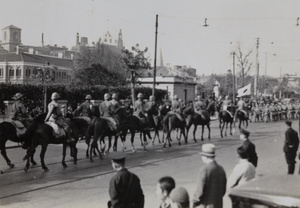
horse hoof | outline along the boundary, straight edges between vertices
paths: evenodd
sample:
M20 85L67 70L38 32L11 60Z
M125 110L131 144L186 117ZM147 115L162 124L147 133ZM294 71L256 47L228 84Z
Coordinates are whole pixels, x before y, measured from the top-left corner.
M93 163L95 161L91 158L90 157L90 162Z
M181 142L177 143L180 145L181 145Z
M137 151L134 149L131 151L134 153Z
M64 168L69 167L64 163L62 164Z
M195 144L197 141L195 138L194 140Z
M164 143L163 148L166 149L166 144L165 145Z
M25 167L24 170L27 174L28 171L28 168Z
M185 140L185 144L188 144L187 140L186 142Z
M169 147L171 147L171 144L169 144Z
M44 172L48 172L50 170L48 168L44 168Z
M38 164L36 162L32 162L32 165L35 166Z
M14 168L16 166L12 163L10 163L8 164L10 168Z
M108 152L104 152L104 154L106 157L109 153Z
M204 141L202 137L201 140L202 141Z
M75 161L72 163L75 165L77 165L77 162Z

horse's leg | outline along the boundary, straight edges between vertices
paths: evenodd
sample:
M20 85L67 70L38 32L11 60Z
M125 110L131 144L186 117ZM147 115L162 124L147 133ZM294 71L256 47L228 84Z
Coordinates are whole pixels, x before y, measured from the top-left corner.
M222 123L221 132L221 136L223 139L223 131L225 127L225 122ZM226 130L225 129L225 131L226 131Z
M210 123L209 123L206 125L208 129L208 139L210 140L211 139L210 134L211 134ZM203 127L204 129L204 126Z
M118 137L119 136L115 135L115 138L113 146L113 151L117 151L117 147Z
M109 143L108 148L105 152L105 155L108 155L111 147L112 145L111 144L112 136L109 135L108 138L109 142L108 140Z
M24 170L26 172L28 172L30 165L30 157L31 157L33 152L35 152L35 147L33 150L33 147L31 147L27 150L26 155L23 159L25 161L26 159L26 164Z
M32 153L31 157L30 158L31 164L33 165L37 165L37 164L34 159L34 155L36 151L34 150Z
M227 136L227 134L228 122L226 122L225 135L226 138Z
M181 128L181 134L183 134L185 142L186 145L188 143L187 138L187 136L185 134L185 127Z
M201 137L201 141L203 141L204 128L204 125L202 125L202 132Z
M232 122L230 122L230 135L232 135Z
M143 146L144 150L146 150L147 140L147 131L143 131L143 133L141 134L143 137L144 143L143 141Z
M196 137L195 139L195 134L197 129L197 125L195 124L194 124L193 137L194 141L197 142ZM203 134L202 136L202 141L203 139Z
M132 152L133 152L137 151L135 149L134 143L135 129L130 129L131 136L131 140Z
M15 166L10 160L7 155L6 151L6 147L5 144L6 143L2 144L0 148L1 148L1 153L5 160L6 160L7 164L10 168L13 168Z
M67 147L66 143L63 143L63 149L62 160L62 164L65 169L67 166L65 162L66 152ZM71 145L70 148L72 149Z
M47 148L47 145L42 145L41 151L40 154L41 165L43 169L45 172L49 171L49 170L45 164L44 159ZM63 154L66 154L66 149L65 151L64 149L65 153Z

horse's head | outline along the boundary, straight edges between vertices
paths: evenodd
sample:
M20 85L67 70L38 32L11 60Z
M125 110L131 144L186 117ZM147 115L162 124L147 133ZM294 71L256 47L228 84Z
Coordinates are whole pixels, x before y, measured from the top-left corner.
M125 108L126 107L121 106L123 107L119 107L119 108L115 110L115 114L122 120L126 119L129 115L128 114L128 113Z
M34 118L34 121L37 123L44 123L44 121L47 115L47 113L42 113L38 115Z
M159 114L164 117L170 110L170 108L169 108L165 105L161 105L159 108Z
M187 106L187 107L183 109L183 114L186 115L193 115L194 114L194 110L192 106Z

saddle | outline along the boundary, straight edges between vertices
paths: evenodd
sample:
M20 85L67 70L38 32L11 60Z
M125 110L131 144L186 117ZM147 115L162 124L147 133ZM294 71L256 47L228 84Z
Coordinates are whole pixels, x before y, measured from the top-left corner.
M117 123L112 117L100 117L103 119L107 121L109 129L112 131L117 131L118 130Z
M48 126L52 127L53 131L55 137L58 138L65 136L66 136L66 131L61 127L55 123L53 122L45 122L45 124L50 125Z
M16 130L16 133L18 137L19 137L25 134L26 130L27 130L26 128L20 121L16 120L12 120L11 123L15 126Z

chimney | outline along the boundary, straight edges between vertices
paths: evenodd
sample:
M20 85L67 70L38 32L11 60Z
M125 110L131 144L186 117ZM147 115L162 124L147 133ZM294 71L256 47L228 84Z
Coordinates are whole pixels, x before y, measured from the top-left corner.
M76 38L76 46L80 45L79 44L79 33L77 33Z
M44 34L42 32L42 47L44 47Z
M21 54L22 52L21 53L21 49L18 44L16 47L16 54Z
M34 54L34 48L29 48L29 54Z

